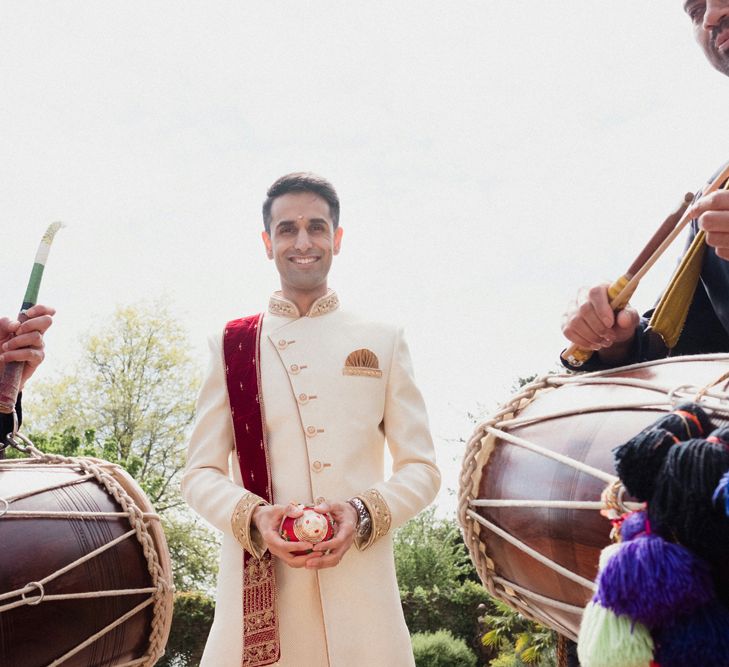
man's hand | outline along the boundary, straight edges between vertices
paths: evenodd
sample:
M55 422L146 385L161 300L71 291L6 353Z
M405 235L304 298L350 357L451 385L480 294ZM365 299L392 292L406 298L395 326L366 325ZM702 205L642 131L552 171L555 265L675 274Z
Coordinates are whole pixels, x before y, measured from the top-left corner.
M320 554L319 558L313 559L306 563L306 567L319 569L336 567L353 544L358 520L356 509L346 502L322 502L313 507L319 513L330 513L334 519L336 527L334 536L329 540L321 542L314 546L314 553Z
M719 257L725 260L729 260L729 190L718 190L697 200L689 209L689 215L693 218L698 218L699 228L705 231L707 244L713 247Z
M253 524L257 529L271 554L275 556L291 567L300 568L306 566L309 561L321 559L321 552L313 552L309 554L294 555L295 552L308 551L315 546L306 542L288 542L281 537L279 530L284 517L290 517L295 518L302 515L302 511L293 502L288 505L261 505L255 508L251 520Z
M618 362L625 358L635 335L635 330L640 318L637 312L630 305L614 314L610 307L608 295L609 284L605 283L580 292L576 300L564 316L562 330L567 339L583 348L598 351L602 359Z
M28 319L23 323L5 318L0 318L0 375L4 370L5 364L14 361L25 362L20 385L21 390L26 381L35 371L44 358L44 345L43 336L45 332L52 324L52 317L55 313L55 309L40 305L35 305L26 312Z

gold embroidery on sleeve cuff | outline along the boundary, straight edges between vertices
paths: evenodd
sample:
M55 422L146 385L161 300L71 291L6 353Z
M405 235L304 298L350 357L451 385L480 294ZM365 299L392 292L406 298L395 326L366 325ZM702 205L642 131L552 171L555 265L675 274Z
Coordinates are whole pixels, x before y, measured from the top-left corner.
M252 493L246 493L241 499L236 506L231 519L231 524L234 536L241 546L245 550L257 559L261 558L265 551L262 545L256 543L252 531L251 521L254 509L260 505L264 504L268 504L264 499Z
M383 496L377 489L372 488L357 496L365 505L371 517L372 526L369 538L366 542L356 546L363 551L389 532L392 522L392 518L390 510Z

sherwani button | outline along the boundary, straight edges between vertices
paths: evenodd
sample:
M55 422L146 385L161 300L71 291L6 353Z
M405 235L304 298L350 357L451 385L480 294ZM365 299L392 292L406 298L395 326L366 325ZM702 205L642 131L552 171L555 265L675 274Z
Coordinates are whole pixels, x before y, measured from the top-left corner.
M277 344L280 349L285 349L287 346L287 341L283 339L280 339Z
M314 472L319 472L322 470L323 466L322 462L318 460L317 460L313 462L311 467Z
M309 398L307 394L303 393L299 394L298 399L301 404L304 404L308 402Z
M300 368L299 365L295 364L291 364L289 369L292 374L297 374L300 372Z
M309 437L313 437L316 435L317 431L316 427L312 426L310 426L306 428L306 432Z

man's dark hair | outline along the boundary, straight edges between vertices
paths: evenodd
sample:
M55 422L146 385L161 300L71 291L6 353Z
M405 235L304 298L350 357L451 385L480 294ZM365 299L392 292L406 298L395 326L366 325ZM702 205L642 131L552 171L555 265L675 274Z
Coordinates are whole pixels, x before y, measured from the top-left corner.
M263 204L262 211L265 230L270 234L271 230L271 210L273 202L276 198L289 193L308 192L318 195L328 203L334 229L338 227L340 207L339 198L332 184L324 178L312 173L304 172L296 172L282 176L271 185L267 192L267 197Z

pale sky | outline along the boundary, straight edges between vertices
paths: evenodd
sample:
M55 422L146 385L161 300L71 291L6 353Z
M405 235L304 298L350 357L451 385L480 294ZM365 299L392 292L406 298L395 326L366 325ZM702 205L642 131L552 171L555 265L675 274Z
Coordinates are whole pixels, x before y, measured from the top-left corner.
M401 2L42 2L26 1L0 4L0 210L4 260L0 266L0 314L16 314L40 236L52 220L66 221L52 249L40 300L58 308L56 323L47 337L48 360L39 376L48 377L74 362L80 334L109 317L115 306L162 296L182 322L204 365L205 337L227 319L260 311L278 284L274 266L265 258L260 238L260 204L270 183L285 172L311 169L331 179L341 195L344 242L330 279L346 308L404 325L430 415L444 477L441 508L454 507L447 489L456 489L463 446L450 441L471 435L467 411L489 411L508 398L516 377L551 370L563 343L558 325L566 305L578 287L622 274L661 219L729 157L725 124L729 83L704 62L678 0L601 0ZM679 247L646 280L634 302L648 308L668 278Z

